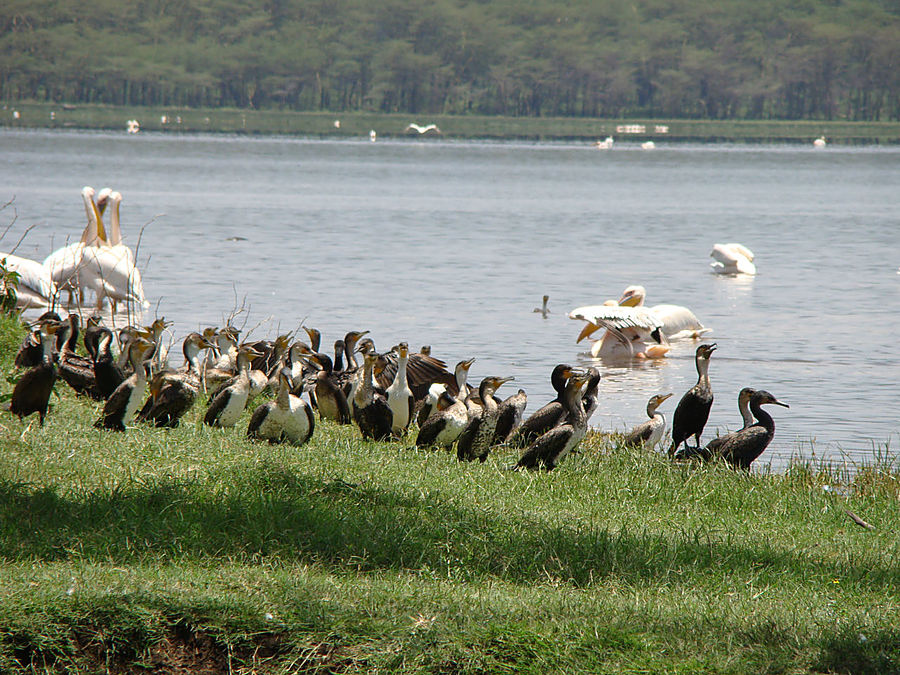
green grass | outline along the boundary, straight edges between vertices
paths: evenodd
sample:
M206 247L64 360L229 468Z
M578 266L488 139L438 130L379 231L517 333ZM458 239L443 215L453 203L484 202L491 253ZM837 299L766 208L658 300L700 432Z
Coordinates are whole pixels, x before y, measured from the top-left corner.
M127 119L139 119L142 130L176 133L205 132L252 134L279 134L320 137L367 137L373 128L381 138L407 136L405 129L410 122L437 123L444 138L571 140L594 141L612 134L617 140L693 141L698 142L791 142L811 143L814 138L824 134L831 143L900 143L900 122L798 121L766 121L633 119L559 118L385 114L359 112L343 113L272 110L144 108L92 105L64 106L51 103L18 102L7 104L7 110L0 111L0 126L20 128L71 128L125 131ZM644 126L641 133L626 133L618 128L623 125ZM12 109L20 111L21 119L13 120ZM164 114L170 119L166 124L160 120ZM340 128L335 128L334 120L341 120ZM657 126L668 128L664 134Z
M460 464L449 453L417 451L410 443L365 443L353 428L321 423L311 443L299 449L249 443L243 426L225 432L200 425L201 406L175 431L135 428L121 435L92 429L100 405L76 398L63 386L44 427L5 416L0 425L0 672L382 672L386 673L603 672L900 672L900 548L896 536L900 507L897 472L875 466L845 480L840 490L823 490L840 479L823 467L794 466L784 475L745 475L720 467L675 466L658 454L626 450L596 434L553 474L506 472L516 455L505 450L481 464ZM21 334L8 319L0 322L4 373ZM877 527L868 531L850 521L847 508Z

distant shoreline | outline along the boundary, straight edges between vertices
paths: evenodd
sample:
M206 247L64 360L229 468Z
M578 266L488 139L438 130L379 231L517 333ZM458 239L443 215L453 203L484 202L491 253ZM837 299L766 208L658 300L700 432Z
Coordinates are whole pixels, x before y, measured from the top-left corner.
M575 141L595 142L611 136L618 142L667 142L812 143L815 138L824 137L830 144L900 144L900 122L699 120L558 118L421 115L365 113L298 112L283 110L197 109L156 107L146 108L21 102L3 104L0 108L0 127L32 129L126 130L129 120L138 120L141 130L180 133L230 133L234 134L308 136L326 138L367 138L374 129L377 138L392 138ZM413 123L421 125L436 124L440 132L430 131L422 134L407 128Z

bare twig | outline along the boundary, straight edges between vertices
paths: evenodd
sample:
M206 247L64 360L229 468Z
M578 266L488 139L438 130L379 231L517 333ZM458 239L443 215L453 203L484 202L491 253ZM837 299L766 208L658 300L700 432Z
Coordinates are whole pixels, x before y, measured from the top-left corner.
M875 529L875 526L867 522L848 509L844 509L845 513L858 525L866 529L873 530Z

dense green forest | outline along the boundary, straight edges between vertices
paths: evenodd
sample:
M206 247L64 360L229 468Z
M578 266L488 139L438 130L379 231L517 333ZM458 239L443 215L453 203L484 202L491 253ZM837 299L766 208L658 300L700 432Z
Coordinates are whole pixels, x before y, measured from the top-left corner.
M717 0L398 0L92 0L6 0L0 4L0 99L129 105L156 105L456 114L724 119L803 119L900 120L900 0Z

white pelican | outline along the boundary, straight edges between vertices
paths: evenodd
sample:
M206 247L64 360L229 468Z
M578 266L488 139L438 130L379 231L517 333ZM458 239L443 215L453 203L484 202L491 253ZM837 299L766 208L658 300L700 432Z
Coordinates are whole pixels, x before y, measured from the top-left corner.
M47 307L52 304L58 293L57 288L46 268L39 262L11 254L0 252L0 263L10 272L14 272L19 275L16 293L16 308ZM0 290L5 291L5 287ZM0 286L3 286L2 280Z
M601 305L584 306L573 309L569 314L569 318L587 321L578 338L577 343L602 327L607 329L603 337L592 345L591 352L593 357L660 358L669 351L668 341L698 337L709 330L702 325L692 311L682 306L665 304L648 307L643 306L646 295L645 287L634 285L626 288L618 302L608 301Z
M119 220L119 205L122 198L120 193L112 192L108 198L112 205L109 234L105 228L96 204L91 200L97 225L98 246L84 246L82 261L79 271L79 284L93 289L96 295L98 308L102 306L103 298L109 298L114 312L119 301L139 303L145 307L150 306L145 300L140 273L134 263L134 255L130 248L120 243L113 245L112 240L121 242L121 234Z
M645 150L651 150L655 149L656 146L654 141L650 140L646 141L641 144L641 148Z
M373 128L369 133L369 137L371 142L375 142L377 138L377 134L375 130Z
M827 144L826 140L824 136L820 136L813 141L814 148L824 148Z
M596 141L595 145L598 149L605 150L612 149L614 142L613 136L609 136L605 139Z
M716 274L737 274L756 275L756 268L753 263L754 253L740 243L729 243L725 244L715 243L710 255L717 261L709 264Z
M140 124L137 119L132 119L127 121L126 126L128 134L137 134L140 130Z
M79 294L79 299L82 303L84 299L83 289L80 285L78 275L83 262L83 253L85 246L97 246L99 242L97 217L93 202L95 191L91 186L85 186L81 192L88 222L83 231L80 241L63 247L50 254L42 263L60 290L65 290L69 295L69 304L72 304L73 294L77 290Z
M426 126L421 126L415 123L411 123L406 127L405 131L417 131L420 135L426 133L430 131L434 131L436 133L441 133L441 130L433 123Z

